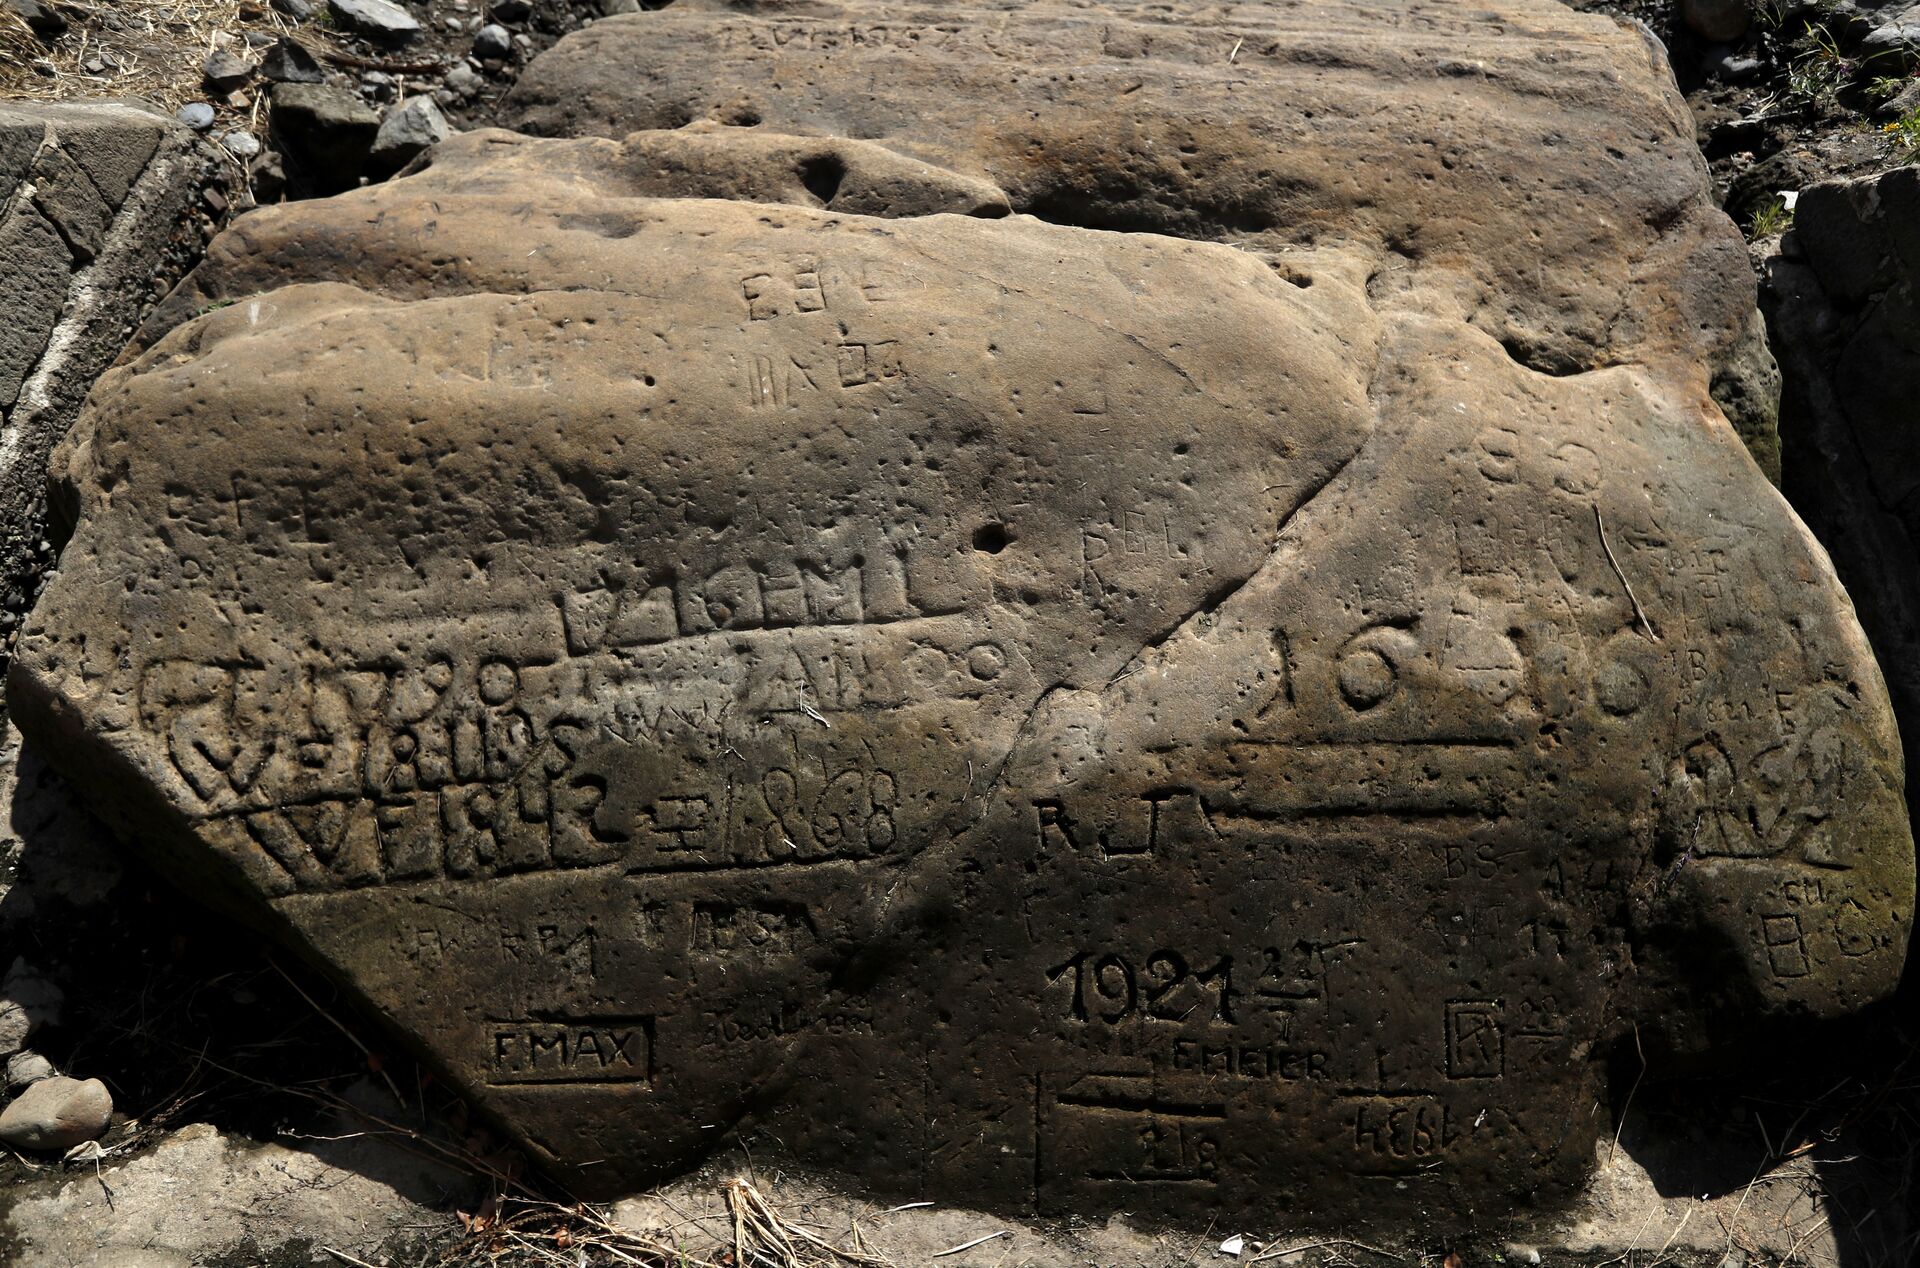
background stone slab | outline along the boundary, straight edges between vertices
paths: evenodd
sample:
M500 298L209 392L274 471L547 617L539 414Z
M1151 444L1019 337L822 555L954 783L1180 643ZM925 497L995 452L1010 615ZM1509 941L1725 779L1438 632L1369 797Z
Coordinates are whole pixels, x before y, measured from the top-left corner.
M0 600L9 641L52 556L45 546L45 475L49 454L71 424L95 379L116 357L180 250L177 239L208 176L187 130L143 109L116 103L56 104L0 103L0 259L5 259L8 284L0 298Z
M1792 231L1766 261L1763 300L1784 363L1783 439L1790 461L1785 491L1825 544L1860 611L1863 626L1876 650L1908 742L1920 744L1920 546L1916 544L1914 461L1920 450L1908 388L1920 373L1920 316L1915 309L1920 253L1911 225L1920 208L1920 172L1901 168L1878 177L1818 185L1804 192Z

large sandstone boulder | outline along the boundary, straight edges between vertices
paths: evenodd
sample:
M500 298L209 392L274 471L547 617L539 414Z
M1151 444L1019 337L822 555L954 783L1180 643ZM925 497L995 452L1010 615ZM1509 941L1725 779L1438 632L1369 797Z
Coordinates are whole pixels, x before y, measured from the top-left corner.
M78 527L9 682L20 722L113 818L210 896L252 913L335 974L576 1187L611 1193L687 1167L738 1134L880 1185L1025 1210L1207 1215L1291 1204L1317 1221L1444 1230L1571 1187L1607 1126L1606 1058L1624 1042L1659 1060L1763 1022L1845 1014L1892 989L1911 924L1913 855L1886 692L1825 557L1760 474L1709 395L1715 368L1750 327L1752 285L1655 54L1633 31L1546 5L1093 10L1044 3L1011 12L824 4L671 8L589 33L654 115L608 113L623 140L462 136L396 183L242 219L101 386L58 462ZM686 105L710 76L765 87L721 123Z
M1624 362L1682 360L1698 373L1768 474L1778 476L1778 374L1769 355L1742 243L1714 204L1687 107L1674 89L1663 49L1645 30L1541 0L1485 5L1368 0L1297 3L1076 3L1015 0L905 4L887 0L681 0L659 11L601 22L568 37L530 66L505 104L509 126L538 135L622 137L638 129L676 129L693 122L882 141L889 149L998 184L1015 209L1057 223L1306 250L1356 244L1369 259L1368 290L1490 333L1520 363L1556 376ZM847 211L830 156L806 171L813 200Z

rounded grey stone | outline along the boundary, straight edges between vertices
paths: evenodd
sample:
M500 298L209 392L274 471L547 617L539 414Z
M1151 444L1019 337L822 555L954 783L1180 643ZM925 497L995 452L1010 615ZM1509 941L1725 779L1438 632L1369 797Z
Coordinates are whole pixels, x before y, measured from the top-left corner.
M99 1138L111 1122L112 1100L104 1084L97 1079L83 1080L56 1076L36 1081L0 1112L0 1143L16 1149L46 1152L62 1152L86 1141Z
M464 98L470 98L479 92L484 86L484 80L477 72L462 62L448 72L443 81L448 89Z
M189 127L197 131L205 131L211 127L215 120L215 112L209 104L201 102L193 102L182 106L177 112L177 118Z
M512 35L505 27L497 24L490 24L481 28L475 38L473 48L475 54L483 59L502 60L511 56L513 52Z
M32 1051L15 1052L6 1062L5 1081L9 1088L24 1087L40 1080L56 1076L59 1072L46 1058Z
M62 989L23 959L16 959L10 967L0 988L0 1013L11 1007L23 1011L30 1020L29 1027L58 1022L65 997ZM5 1049L11 1052L20 1045Z
M262 147L258 138L248 131L235 131L226 134L222 139L222 144L229 152L242 159L250 158L258 154Z
M14 1053L23 1047L35 1027L34 1020L24 1008L11 1001L0 999L0 1053Z
M209 54L203 62L203 76L208 86L218 92L224 93L234 91L244 86L258 69L257 64L229 50L221 49Z
M302 46L290 39L281 39L263 58L260 68L263 77L274 82L323 83L326 76L318 61Z

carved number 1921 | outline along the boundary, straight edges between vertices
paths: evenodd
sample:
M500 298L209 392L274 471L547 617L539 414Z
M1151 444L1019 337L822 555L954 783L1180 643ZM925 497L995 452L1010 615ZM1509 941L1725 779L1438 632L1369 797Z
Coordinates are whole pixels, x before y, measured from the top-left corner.
M1062 982L1071 973L1073 987L1070 1014L1075 1021L1086 1022L1095 1016L1112 1025L1136 1013L1161 1020L1186 1021L1203 1007L1222 1022L1232 1023L1231 956L1224 956L1208 969L1193 970L1182 955L1168 948L1154 952L1139 972L1125 956L1111 953L1097 956L1084 952L1048 970L1048 983Z

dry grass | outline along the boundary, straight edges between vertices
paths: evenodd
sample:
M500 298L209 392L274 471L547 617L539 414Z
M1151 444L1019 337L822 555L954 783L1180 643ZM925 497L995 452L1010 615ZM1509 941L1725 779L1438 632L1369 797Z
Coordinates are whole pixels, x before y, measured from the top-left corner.
M728 1180L723 1195L731 1223L730 1236L697 1227L698 1221L687 1219L691 1234L674 1229L639 1231L616 1225L605 1210L584 1204L568 1206L544 1201L507 1199L496 1208L464 1218L469 1232L440 1253L434 1268L466 1268L507 1263L575 1268L584 1264L630 1265L642 1268L893 1268L893 1262L872 1250L855 1222L843 1237L832 1242L782 1215L749 1179Z
M0 97L52 100L91 97L138 97L173 111L184 102L205 99L201 69L207 53L249 28L287 34L291 28L264 0L109 0L95 5L66 0L59 6L71 24L67 33L51 44L41 42L12 11L0 9ZM101 69L88 71L90 61Z
M42 46L20 17L7 8L0 8L0 73L7 77L5 82L11 84L15 66L30 69L31 60L40 55Z

